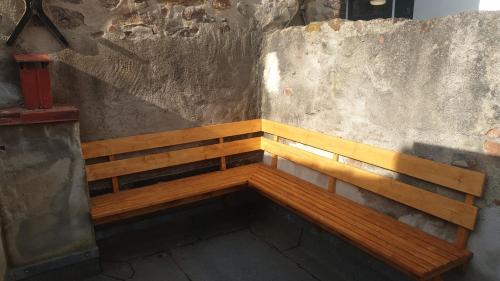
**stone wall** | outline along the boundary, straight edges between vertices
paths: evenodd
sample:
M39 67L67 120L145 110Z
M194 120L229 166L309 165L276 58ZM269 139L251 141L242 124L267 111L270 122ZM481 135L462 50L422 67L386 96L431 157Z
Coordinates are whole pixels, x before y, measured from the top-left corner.
M72 48L63 50L54 38L42 27L30 25L18 41L14 50L20 52L31 51L52 53L55 60L51 68L54 95L57 102L74 104L81 110L81 132L83 141L108 138L194 126L204 123L214 123L253 118L258 114L254 106L256 97L250 93L255 89L254 64L259 44L256 21L250 15L244 16L237 12L237 6L227 1L215 1L210 4L195 0L177 1L76 1L53 0L45 2L45 9L69 41ZM2 33L7 34L23 12L23 1L9 0L2 3ZM1 72L15 73L14 67Z
M500 233L500 160L492 149L485 151L484 144L495 135L490 129L500 126L500 28L500 12L460 14L456 16L425 21L393 21L347 22L336 20L270 32L263 42L260 71L263 77L261 88L262 117L385 148L412 154L437 161L481 170L488 174L484 197L477 202L481 208L477 229L471 236L470 249L476 254L464 280L499 280L500 244L498 240ZM403 221L449 240L454 239L454 227L343 183L339 189L340 193L354 200L378 209ZM282 160L280 167L324 186L327 180L324 176ZM413 182L410 178L381 171L404 181ZM426 185L426 187L451 196L445 189Z
M81 110L81 128L82 140L86 141L197 126L203 124L218 123L255 118L259 116L258 104L256 66L263 31L279 28L290 24L299 9L299 0L283 1L180 0L176 1L154 0L141 1L125 0L91 0L87 1L47 0L44 5L46 11L70 43L70 49L63 49L46 30L35 23L30 24L19 39L14 48L0 47L0 105L19 102L17 70L11 58L12 52L50 52L54 60L51 70L54 96L57 102L73 104ZM0 42L5 41L22 14L24 7L22 0L5 0L0 3ZM306 10L309 21L337 16L340 6L336 0L316 0L311 2Z
M84 164L81 153L78 124L74 122L56 124L19 126L0 126L0 203L3 240L10 267L15 268L75 253L94 250L95 246L92 224L90 220L88 195L86 187Z

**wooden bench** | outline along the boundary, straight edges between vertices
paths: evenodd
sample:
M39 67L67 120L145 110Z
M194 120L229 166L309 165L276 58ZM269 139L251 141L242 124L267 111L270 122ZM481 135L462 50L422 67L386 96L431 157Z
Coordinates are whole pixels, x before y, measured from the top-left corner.
M412 156L338 138L266 120L252 120L226 124L87 143L82 145L84 158L108 157L110 161L86 166L88 181L111 179L115 193L95 197L91 199L92 217L96 223L105 223L227 193L245 186L253 188L265 196L303 216L313 222L418 280L441 280L440 275L448 270L466 265L473 254L466 249L469 232L474 229L478 210L474 205L474 198L481 196L485 178L484 174ZM457 225L456 242L451 243L400 222L388 216L339 196L335 192L338 179ZM140 172L213 158L220 158L220 171L157 184L141 188L119 192L117 176ZM339 156L355 160L465 193L463 201L456 200L371 172L359 167L339 162ZM330 177L328 189L324 189L277 169L278 156L320 172ZM257 150L264 150L272 155L271 166L260 163L226 169L225 156ZM209 145L118 160L113 156L129 152L202 141L211 139L218 140L218 144ZM281 138L333 153L334 157L327 158L281 142ZM274 138L259 137L227 142L223 138L263 131Z
M105 162L86 165L87 182L93 182L106 179L111 179L113 193L91 198L91 217L97 225L156 211L161 209L208 198L228 192L235 188L247 184L248 175L253 170L253 166L246 166L236 169L226 169L226 156L260 150L260 137L248 138L224 143L224 138L260 132L261 128L260 120L245 121L165 132L91 142L82 144L83 159L100 159L104 158ZM220 172L161 183L137 189L121 191L118 178L122 176L211 159L220 158ZM197 143L213 140L217 143L157 153L145 153L141 156L134 156L122 159L116 156L139 152L150 152L154 149L173 146Z

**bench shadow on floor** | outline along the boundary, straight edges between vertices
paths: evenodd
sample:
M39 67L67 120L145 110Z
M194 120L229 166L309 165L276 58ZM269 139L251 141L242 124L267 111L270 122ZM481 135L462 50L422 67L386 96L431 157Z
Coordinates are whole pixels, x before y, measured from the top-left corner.
M164 214L97 229L96 234L101 255L100 261L102 273L84 281L134 280L139 281L220 281L231 280L254 281L279 280L300 281L365 281L410 280L405 276L354 247L335 236L325 232L287 210L262 197L253 191L245 190L233 194L177 209L171 210Z

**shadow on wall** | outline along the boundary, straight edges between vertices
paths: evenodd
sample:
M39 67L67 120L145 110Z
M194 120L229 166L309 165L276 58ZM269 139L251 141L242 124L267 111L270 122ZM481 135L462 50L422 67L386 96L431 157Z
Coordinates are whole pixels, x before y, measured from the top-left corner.
M139 61L142 64L148 64L151 62L147 60L142 58L136 54L121 46L109 40L102 37L98 39L97 38L97 42L109 48L110 49L115 51L130 59L135 61Z
M19 85L19 75L18 68L13 58L14 50L6 45L4 41L0 39L0 108L16 106L20 105L22 102L20 90ZM0 27L2 23L8 26L14 25L8 18L4 18L0 13ZM8 34L0 34L3 35L8 36Z
M492 156L475 152L454 149L446 147L421 143L414 143L411 149L405 149L401 152L418 156L427 159L443 163L448 163L455 166L472 170L476 170L487 174L482 197L475 200L475 204L479 209L478 215L475 228L471 234L467 248L475 254L468 269L463 275L458 272L453 272L456 276L450 276L450 280L500 280L500 273L497 266L500 262L500 244L498 238L500 235L500 208L499 204L500 190L500 157ZM428 189L430 188L437 193L454 199L463 200L463 193L454 191L445 187L441 187L436 185L422 185L421 182L416 182L413 178L399 174L397 180ZM440 220L430 216L426 219L432 223ZM424 230L436 233L437 232L424 226ZM449 224L447 228L452 227ZM451 228L455 230L456 226Z
M400 152L438 162L487 173L486 183L483 196L474 203L480 208L475 228L469 241L468 248L474 253L474 257L468 270L463 274L457 270L449 273L447 280L500 280L497 265L500 260L500 244L498 240L500 233L500 208L495 198L500 190L500 162L498 157L489 156L484 154L460 150L439 146L420 143L415 143L409 148L403 148ZM337 194L364 205L377 210L400 221L418 228L424 231L453 243L456 235L457 226L439 218L435 217L369 191L371 189L377 192L385 188L379 188L381 181L376 177L360 174L360 182L365 188L352 185L342 180L346 180L359 173L349 174L355 170L339 171L339 179L337 183ZM347 165L380 175L456 200L460 202L464 200L464 193L391 171L348 158L341 157L340 162ZM280 158L278 168L324 188L328 187L328 177L322 173ZM401 170L403 166L408 169L408 162L396 156L391 163L382 161L390 166L393 171ZM324 151L289 143L291 145L330 159L333 157L330 152ZM385 186L389 190L399 186L392 183ZM270 157L266 154L265 162L270 164ZM381 159L374 159L374 163Z
M86 109L81 111L80 121L82 141L88 141L148 133L196 126L196 123L185 119L179 114L174 113L156 106L127 92L126 89L120 89L104 81L77 69L69 64L58 62L53 65L52 73L64 73L64 79L58 78L54 86L55 102L73 104Z
M51 67L53 91L56 102L72 103L81 110L81 133L83 141L103 139L197 126L197 125L258 118L257 97L254 92L256 82L254 69L261 35L250 15L242 15L235 7L222 11L212 8L212 3L203 3L206 7L200 11L197 3L167 3L136 2L127 0L110 3L92 4L80 1L64 5L58 1L46 4L46 11L70 42L71 48L63 50L54 38L45 28L32 23L27 26L10 52L48 52L53 54L55 60ZM12 31L24 8L22 0L0 0L0 33L7 35ZM7 70L0 69L0 83L7 75L19 75L12 64ZM197 33L187 36L179 33L187 28L187 24L196 26ZM12 60L10 55L3 60L0 52L0 64ZM176 29L176 33L169 33L169 29ZM95 11L95 5L103 7ZM136 22L145 22L144 26Z
M495 198L500 192L500 158L475 152L454 149L446 147L421 143L414 143L411 148L403 148L400 152L405 154L417 156L426 159L484 173L487 174L482 197L475 200L474 205L479 208L475 229L472 231L467 248L475 254L465 274L458 269L445 274L445 280L499 280L500 276L497 265L500 261L500 244L497 239L500 235L500 208ZM433 235L454 243L458 227L451 223L371 192L352 186L350 186L360 192L362 198L361 203ZM348 160L346 163L379 174L391 177L398 181L459 201L463 201L465 193L399 173L395 173L357 161L352 162ZM400 170L402 160L395 159L394 170Z

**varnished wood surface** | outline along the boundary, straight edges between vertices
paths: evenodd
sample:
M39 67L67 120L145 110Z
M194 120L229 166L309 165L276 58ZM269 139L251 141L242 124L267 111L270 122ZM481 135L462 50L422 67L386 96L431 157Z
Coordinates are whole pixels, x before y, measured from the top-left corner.
M204 199L223 194L248 183L266 196L306 217L323 228L339 235L346 240L419 280L428 280L450 269L464 264L470 259L472 254L445 241L425 233L373 210L331 193L298 178L262 164L253 164L240 167L158 184L147 187L100 196L92 198L92 217L96 223L105 223L141 214L147 213Z
M137 157L90 165L86 165L87 179L88 182L109 178L146 171L205 160L231 155L259 150L260 148L260 138L250 138L247 139L211 145L160 153Z
M112 155L116 155L126 153L151 149L195 142L204 140L217 139L224 137L239 135L261 131L261 122L259 118L255 120L251 120L221 124L192 128L155 133L119 138L104 140L82 143L82 151L84 159L88 159Z
M473 229L475 225L477 214L477 207L455 200L446 197L393 179L382 176L351 166L296 148L267 139L263 138L261 144L262 149L291 161L305 166L372 192L440 218L469 229Z
M269 167L260 166L258 170L250 177L249 184L257 189L270 198L300 213L326 229L338 234L361 248L419 279L427 279L437 275L451 268L464 263L471 257L471 253L466 250L456 248L451 244L395 220L382 214L336 195L290 175Z
M439 280L440 274L452 268L466 264L473 254L465 250L470 230L474 229L478 209L473 205L474 197L482 194L485 177L483 173L460 168L401 153L375 147L290 126L267 120L253 120L100 141L82 144L84 159L107 156L110 162L87 165L88 182L111 178L114 193L91 198L92 218L96 224L106 223L181 205L228 193L248 184L266 196L304 216L326 230L330 231L419 280ZM337 179L341 180L458 225L457 240L452 244L397 221L385 215L334 194ZM120 191L118 180L119 176L215 158L220 158L220 171L157 184L137 189ZM337 161L339 155L410 176L466 193L465 202L457 201L435 193ZM329 178L329 192L276 169L279 156L283 158L326 174ZM272 167L256 164L227 169L225 156L253 151L261 149L272 155ZM117 160L115 155L212 139L220 143ZM326 158L279 142L280 137L334 153L335 159ZM259 137L227 142L223 138L260 131L271 134L274 140Z
M360 161L427 181L466 193L477 196L481 196L483 190L485 178L485 174L475 171L461 168L425 159L410 155L339 138L304 129L291 126L268 120L262 120L262 129L264 132L278 136L314 147Z
M258 167L254 164L230 169L176 180L140 188L103 195L91 198L91 216L94 221L110 221L116 216L121 216L126 213L135 212L164 204L210 194L219 191L246 184L249 176Z

